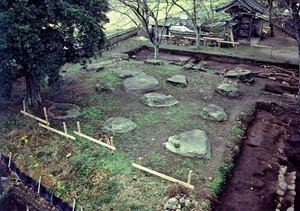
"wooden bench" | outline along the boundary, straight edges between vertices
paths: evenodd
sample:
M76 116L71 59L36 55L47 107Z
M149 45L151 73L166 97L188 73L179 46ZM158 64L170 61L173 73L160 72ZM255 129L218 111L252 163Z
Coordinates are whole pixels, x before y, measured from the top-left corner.
M270 46L262 45L251 44L250 54L252 57L253 53L253 47L266 48L270 48L270 57L272 57L272 53L274 48L274 46Z
M218 40L218 46L219 50L221 47L221 43L225 43L232 44L232 45L235 49L235 53L237 49L237 46L240 44L237 42L228 41L222 40Z

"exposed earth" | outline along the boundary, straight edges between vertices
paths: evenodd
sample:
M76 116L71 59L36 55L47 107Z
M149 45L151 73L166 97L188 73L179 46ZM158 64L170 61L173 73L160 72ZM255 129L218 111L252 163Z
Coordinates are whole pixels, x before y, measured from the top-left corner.
M228 63L228 57L211 56L219 61L210 60L208 55L203 59L191 55L180 55L174 56L174 52L169 49L173 46L167 46L168 50L160 53L163 59L172 63L183 65L183 61L199 62L207 68L207 72L179 69L178 71L189 79L189 88L174 87L169 84L163 84L160 92L174 95L182 104L191 103L190 112L184 121L197 120L200 107L209 103L213 103L224 107L229 115L228 121L216 124L207 120L202 127L206 129L212 145L212 160L203 162L199 169L193 169L195 175L192 183L195 187L195 199L200 202L194 210L210 210L206 200L212 200L211 210L230 211L240 210L259 211L275 210L277 206L281 204L279 210L285 210L293 205L295 210L300 210L300 166L300 106L293 104L298 85L298 74L293 63L297 62L294 42L281 35L270 39L264 38L260 44L265 45L275 45L274 58L265 58L271 63L261 64L257 66L259 57L269 55L269 49L259 49L259 53L253 57L254 61L243 60L243 57L249 57L249 49L241 48L238 54L239 58L236 63ZM153 150L168 158L165 164L155 169L170 176L182 164L172 162L178 157L166 151L162 144L169 136L175 133L165 126L170 120L166 117L163 121L147 125L151 130L144 129L150 141L140 143L138 150L128 149L124 143L116 143L116 147L122 148L134 158L143 157L151 167L155 168L155 164L151 162L150 155ZM48 107L54 102L74 103L80 106L88 106L88 102L84 102L86 95L93 92L93 83L86 84L94 80L81 73L67 72L73 79L67 86L65 92L54 95L44 92L45 102L44 106ZM239 82L239 87L242 94L241 98L227 98L215 92L216 85L224 80L224 72L237 68L252 70L254 78L254 83L245 83ZM124 111L131 115L133 119L140 111L153 111L149 107L140 107L139 102L140 96L125 93L120 84L113 90L113 96L118 98L124 107L117 110L113 113L105 113L103 118L122 114ZM278 177L281 166L287 166L287 173L296 171L296 198L283 196L281 200L277 193L278 188ZM35 198L33 194L28 194L25 200L15 200L22 205L18 207L8 203L1 204L0 211L17 210L23 210L27 206L32 210L54 210L47 202ZM226 163L229 157L234 157L234 166L229 173L220 193L216 197L207 185L216 180L215 173L219 166ZM3 130L3 137L1 141L5 142L5 147L0 148L1 152L7 154L13 147L13 143L8 143L7 138L12 139L15 134L19 138L27 134L24 128L13 127L8 130ZM146 72L149 66L145 66L142 62L133 64L126 61L116 61L105 63L116 69L121 67L132 68L142 68ZM17 194L11 194L1 199L12 201L24 192L31 192L30 189L16 183L14 176L10 174L9 179L14 186L18 187ZM234 140L230 140L229 130L238 124L246 131L244 137ZM22 106L20 102L15 102L7 110L6 106L1 106L1 114L8 112L17 113ZM131 55L136 59L142 59L151 58L152 53L147 50L143 50ZM26 161L18 159L15 155L16 164L33 175L34 170L25 168ZM180 125L176 133L190 129L188 123ZM1 177L6 177L6 168L1 167L0 179L1 185L5 185ZM20 154L27 151L19 143L14 152ZM173 75L165 68L162 75L156 74L164 81L164 77ZM16 85L15 91L21 91L22 79ZM118 45L110 52L104 52L104 57L114 51L120 51ZM219 53L229 55L235 53L221 49ZM72 150L69 145L64 144L65 154ZM94 210L113 210L113 205ZM65 200L71 204L72 200L66 196ZM139 105L131 108L127 108L129 104ZM177 47L176 50L187 50L183 47ZM128 138L126 145L132 143ZM212 54L217 54L217 50L213 50ZM167 108L161 113L168 113ZM60 158L63 163L65 155ZM135 184L130 183L128 189ZM48 185L52 185L49 178ZM62 122L53 122L57 125ZM280 60L285 63L279 64ZM291 55L286 57L286 53ZM225 170L229 170L227 165ZM90 102L94 102L91 98Z

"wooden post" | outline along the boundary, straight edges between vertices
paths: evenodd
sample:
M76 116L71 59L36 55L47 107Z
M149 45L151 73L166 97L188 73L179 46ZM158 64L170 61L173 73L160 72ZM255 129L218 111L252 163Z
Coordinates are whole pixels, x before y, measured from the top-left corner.
M191 184L191 179L193 171L191 170L189 170L188 178L187 183L190 184Z
M218 40L218 49L222 48L221 47L221 40Z
M23 111L26 112L26 109L25 100L23 100Z
M8 166L10 169L11 164L11 160L12 154L10 151L9 156L9 161Z
M43 124L39 123L39 126L51 131L52 131L61 135L69 138L73 140L75 140L75 137L65 133L66 132L62 132L60 131L55 129Z
M72 211L75 211L76 199L74 199L73 203L73 207Z
M39 177L38 188L38 194L40 194L40 190L41 180L41 176Z
M81 130L80 123L81 122L77 121L77 128L79 133L81 133Z
M47 113L46 107L44 107L43 110L44 110L44 114L46 122L46 125L49 126L50 125Z
M139 157L138 165L142 166L142 159L143 158ZM139 177L141 169L138 169L137 176L138 177Z
M65 134L68 134L67 131L66 123L64 122L63 121L63 126ZM68 137L66 137L67 139L68 141Z
M83 207L81 205L81 211L83 211Z

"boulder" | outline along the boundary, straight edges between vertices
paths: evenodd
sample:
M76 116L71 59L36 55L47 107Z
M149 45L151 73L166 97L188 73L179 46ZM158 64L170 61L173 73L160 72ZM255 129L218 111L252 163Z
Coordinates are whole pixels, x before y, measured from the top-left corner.
M142 103L149 106L150 107L170 107L179 103L172 95L165 95L158 93L148 93L141 97L141 99Z
M98 63L99 64L86 64L83 66L82 67L80 70L83 72L98 72L104 69L106 67L102 64Z
M253 75L252 76L252 71L250 70L243 69L237 68L236 69L227 71L225 75L225 77L230 77L240 79L238 80L242 82L246 82L250 83L254 82Z
M168 142L164 143L167 149L173 152L181 155L185 157L209 158L207 159L209 159L211 155L211 146L207 136L205 132L201 130L197 129L194 130L185 132L177 135L171 136L168 138Z
M129 55L124 53L113 53L109 58L109 59L114 60L129 60Z
M148 59L144 61L145 64L156 65L160 65L158 66L163 65L164 65L164 62L162 60L156 59Z
M185 76L183 75L176 75L172 76L173 77L167 79L167 81L174 85L182 87L186 87L188 86L188 82Z
M152 76L147 75L143 75L139 76L125 79L123 83L124 88L127 93L136 94L141 94L149 92L154 91L160 88L160 84L159 81Z
M108 131L119 133L124 133L129 132L135 129L137 125L132 121L126 118L120 117L111 117L113 118L109 118L104 124L104 129Z
M127 78L139 76L144 75L146 74L140 70L122 70L118 72L117 71L117 76L120 78Z
M193 70L202 71L206 71L206 70L205 66L201 64L196 64L198 65L194 65L192 68Z
M216 92L224 96L226 96L232 98L238 98L242 95L241 94L238 88L238 84L237 82L234 82L230 83L223 83L218 86L216 90Z
M64 119L75 118L81 115L81 109L77 106L73 104L67 103L53 103L48 109L48 114L49 118L58 119Z
M223 121L228 119L228 117L226 113L223 108L217 105L211 104L210 104L206 106L201 110L200 115L201 116L206 119L217 121Z

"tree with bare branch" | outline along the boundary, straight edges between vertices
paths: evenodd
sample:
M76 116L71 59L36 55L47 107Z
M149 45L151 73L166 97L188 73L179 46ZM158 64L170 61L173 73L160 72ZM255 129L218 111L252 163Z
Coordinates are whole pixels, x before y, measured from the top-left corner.
M168 17L173 6L174 6L174 2L170 0L159 0L155 1L143 0L115 0L121 4L117 4L111 5L112 9L121 13L129 17L131 21L135 23L136 26L140 28L143 33L149 40L152 44L154 49L154 58L159 58L159 48L162 41L162 37L163 33L159 33L158 26L162 21L162 32L163 32L167 23ZM152 23L153 27L153 31L150 25L151 23Z

